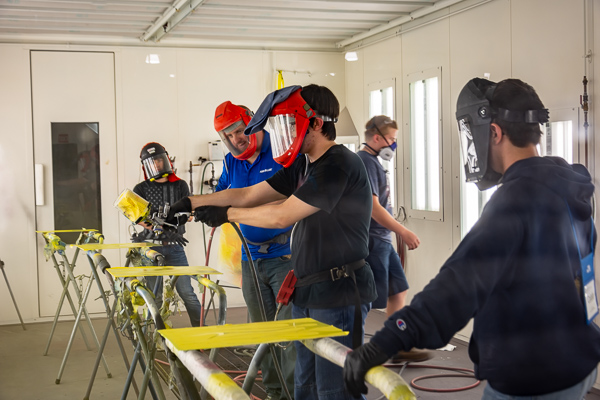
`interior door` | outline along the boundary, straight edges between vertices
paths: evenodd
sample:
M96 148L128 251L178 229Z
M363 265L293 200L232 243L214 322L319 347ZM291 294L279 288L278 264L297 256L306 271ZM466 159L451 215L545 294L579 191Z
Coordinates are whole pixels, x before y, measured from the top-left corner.
M118 230L117 212L111 206L117 194L114 54L109 52L83 52L31 51L32 112L33 118L34 154L36 169L36 229L40 231L91 228L99 229L105 236L107 242L115 242ZM38 265L40 317L54 316L62 292L62 288L52 261L46 260L43 249L46 242L38 233ZM105 311L101 301L92 301L100 296L95 283L87 304L89 313ZM76 263L75 276L90 275L91 271L85 254L81 253ZM60 238L67 244L75 243L78 234L60 234ZM66 247L67 258L72 261L75 249ZM63 313L71 314L69 306L65 303ZM88 278L83 278L81 282L84 286Z

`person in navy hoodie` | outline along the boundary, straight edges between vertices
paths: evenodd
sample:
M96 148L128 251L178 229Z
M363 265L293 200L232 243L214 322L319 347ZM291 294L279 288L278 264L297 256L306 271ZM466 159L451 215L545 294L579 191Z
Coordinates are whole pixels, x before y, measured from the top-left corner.
M274 161L271 148L270 135L265 131L260 131L248 136L244 135L244 130L254 114L247 107L236 105L227 100L216 108L214 126L229 152L225 157L223 170L215 191L220 191L231 188L243 188L267 180L283 167ZM268 320L274 320L277 307L276 297L283 281L292 267L291 261L290 238L292 226L281 229L266 229L240 224L240 228L248 244L252 259L258 273L260 292ZM242 290L252 322L262 321L256 290L250 269L250 262L242 248ZM276 373L271 354L267 353L261 364L263 380L267 393L267 399L275 399L286 398ZM295 346L289 346L284 349L276 348L279 363L290 394L294 393L294 366L296 357ZM291 305L282 306L276 320L291 319Z
M467 83L458 97L456 113L467 181L475 181L481 190L500 184L483 210L480 218L430 283L405 307L393 314L369 342L349 354L345 362L344 377L346 387L355 397L367 391L363 376L369 369L384 362L399 351L415 347L435 349L444 345L473 318L474 324L469 346L469 355L475 366L475 377L488 383L483 395L483 400L535 398L540 399L582 399L595 382L600 355L600 329L592 320L598 314L593 268L596 232L592 218L592 199L594 188L589 172L582 164L568 164L563 158L538 156L537 149L541 134L540 124L548 122L548 113L534 89L518 79L507 79L498 83L476 78Z

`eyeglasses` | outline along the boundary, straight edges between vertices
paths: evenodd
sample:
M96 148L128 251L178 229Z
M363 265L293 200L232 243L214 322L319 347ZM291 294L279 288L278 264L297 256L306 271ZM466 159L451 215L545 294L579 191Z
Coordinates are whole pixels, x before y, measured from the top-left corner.
M384 134L381 131L377 125L378 124L373 123L371 127L372 128L374 127L377 131L380 136L385 140L387 145L390 146L392 145L390 143ZM388 121L384 122L384 125L390 125L394 122L390 120L388 123ZM392 143L394 143L398 140L395 138L390 138L392 139Z

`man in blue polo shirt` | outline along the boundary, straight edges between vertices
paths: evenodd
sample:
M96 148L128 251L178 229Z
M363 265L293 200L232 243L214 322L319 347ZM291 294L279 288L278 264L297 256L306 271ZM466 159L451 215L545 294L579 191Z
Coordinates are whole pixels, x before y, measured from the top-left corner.
M227 101L216 107L214 123L215 128L230 152L225 157L223 171L215 191L233 188L243 188L265 181L283 167L273 160L269 132L261 131L249 136L244 135L244 130L254 114L247 108ZM288 272L292 269L290 245L291 226L284 229L266 229L240 224L240 228L248 244L252 259L257 271L261 294L267 319L274 320L277 307L276 296ZM252 276L250 263L242 250L242 291L252 321L262 321L256 289ZM269 352L261 364L263 382L267 391L268 399L286 399ZM278 358L289 393L294 394L294 368L296 356L295 346L289 346L285 349L277 348ZM277 316L277 320L291 319L291 306L284 306Z

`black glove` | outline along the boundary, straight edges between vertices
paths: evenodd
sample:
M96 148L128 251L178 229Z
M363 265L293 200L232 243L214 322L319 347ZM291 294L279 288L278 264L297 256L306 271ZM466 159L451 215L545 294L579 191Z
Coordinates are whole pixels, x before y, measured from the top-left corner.
M361 394L367 394L367 387L365 383L365 376L368 370L375 366L383 364L389 357L375 344L369 342L359 347L347 355L344 365L343 375L346 388L355 398L359 398Z
M146 241L146 239L142 237L142 235L137 233L133 233L131 237L131 241L134 243L141 243Z
M172 243L178 244L182 246L185 246L189 241L183 237L184 236L175 231L167 230L163 230L161 234L158 236L159 240L161 240Z
M194 217L196 222L202 222L211 227L217 227L225 223L229 222L227 215L227 211L232 206L219 207L221 206L202 206L195 209L194 213Z
M191 214L192 208L191 201L189 197L185 197L170 206L168 213L166 217L165 222L172 225L177 226L183 225L187 222L188 216L184 215L180 215L176 217L175 215L179 213L186 213Z

